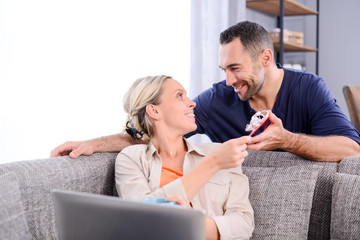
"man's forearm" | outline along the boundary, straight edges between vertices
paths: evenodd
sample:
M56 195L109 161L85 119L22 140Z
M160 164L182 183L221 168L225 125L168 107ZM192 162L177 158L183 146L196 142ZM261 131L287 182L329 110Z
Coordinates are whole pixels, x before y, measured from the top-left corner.
M284 146L282 149L308 159L318 161L325 161L338 162L343 158L356 155L360 155L360 147L358 143L351 139L347 137L341 136L315 136L300 134L292 133L288 132L288 136L284 142Z
M96 138L88 141L92 144L92 145L94 149L94 152L118 152L127 147L131 145L138 144L143 144L148 142L143 141L139 141L135 140L125 132L121 132L121 133L113 135Z

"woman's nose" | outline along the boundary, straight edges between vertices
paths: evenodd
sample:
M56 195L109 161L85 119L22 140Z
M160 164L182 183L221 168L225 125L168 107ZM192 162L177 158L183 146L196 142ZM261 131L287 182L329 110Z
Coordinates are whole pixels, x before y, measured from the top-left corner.
M194 108L196 105L196 103L190 99L189 98L190 102L189 107Z

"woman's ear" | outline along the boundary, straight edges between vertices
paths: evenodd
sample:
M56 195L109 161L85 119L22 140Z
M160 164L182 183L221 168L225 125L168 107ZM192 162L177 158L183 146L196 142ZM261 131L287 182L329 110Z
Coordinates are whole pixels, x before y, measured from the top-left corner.
M150 119L157 120L160 118L160 113L159 109L157 105L149 104L146 107L146 112Z

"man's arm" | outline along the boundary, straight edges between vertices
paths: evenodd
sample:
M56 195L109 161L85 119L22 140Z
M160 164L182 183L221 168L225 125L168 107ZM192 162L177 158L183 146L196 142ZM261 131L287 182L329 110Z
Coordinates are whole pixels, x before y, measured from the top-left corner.
M294 133L290 132L283 128L282 121L270 112L270 117L271 125L262 133L254 137L251 144L248 144L248 149L253 150L268 150L281 149L311 160L320 161L325 161L338 162L343 158L356 155L360 155L360 145L350 138L342 136L316 136Z
M144 141L139 141L135 140L125 132L122 133L93 139L84 141L72 141L66 142L52 150L50 157L55 157L59 156L68 155L72 158L76 158L81 155L90 155L96 152L118 152L126 147L134 144L138 144L145 143Z

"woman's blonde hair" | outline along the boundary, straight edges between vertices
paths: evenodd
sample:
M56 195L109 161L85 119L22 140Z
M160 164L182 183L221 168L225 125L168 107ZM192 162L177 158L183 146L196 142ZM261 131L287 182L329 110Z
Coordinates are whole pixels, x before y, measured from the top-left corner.
M130 88L125 95L123 100L124 104L124 111L128 114L126 127L129 134L133 137L139 140L140 139L147 140L153 136L153 127L149 118L146 112L146 106L149 104L159 105L161 102L160 98L162 94L162 86L165 80L172 77L164 75L160 75L158 76L150 76L142 78L136 80ZM138 134L130 134L130 132L136 132L138 133L143 132L145 136L134 137Z

